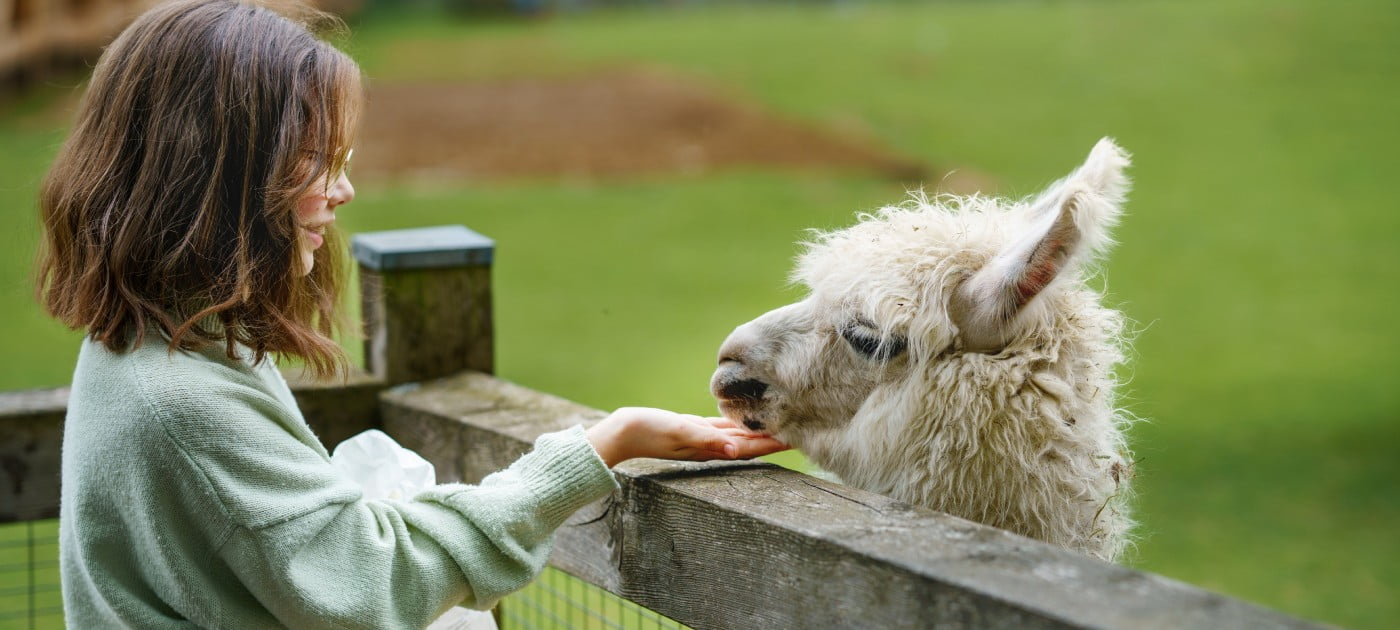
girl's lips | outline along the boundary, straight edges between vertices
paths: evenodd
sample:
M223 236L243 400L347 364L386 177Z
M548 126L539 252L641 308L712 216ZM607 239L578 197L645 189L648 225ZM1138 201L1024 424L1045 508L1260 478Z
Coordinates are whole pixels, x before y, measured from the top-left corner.
M319 233L303 227L303 231L307 234L307 237L311 244L313 249L321 247L324 242L324 237Z

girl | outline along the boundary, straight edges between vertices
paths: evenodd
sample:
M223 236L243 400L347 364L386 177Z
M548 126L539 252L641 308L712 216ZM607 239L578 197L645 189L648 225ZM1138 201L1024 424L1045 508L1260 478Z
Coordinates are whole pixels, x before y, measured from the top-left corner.
M416 628L460 602L483 609L535 577L547 559L554 531L570 513L614 489L610 466L633 457L696 459L751 457L784 448L771 438L750 435L730 423L652 409L621 409L586 431L579 427L541 437L531 453L476 486L441 484L407 501L365 500L355 484L338 477L268 355L299 357L321 377L343 370L346 360L333 340L342 275L333 221L338 208L355 197L344 168L361 100L360 72L348 57L313 36L300 21L238 0L184 0L157 7L139 18L107 49L95 69L74 130L51 169L40 199L46 246L40 260L39 296L50 313L70 326L87 330L75 371L63 447L60 555L67 622L73 627Z

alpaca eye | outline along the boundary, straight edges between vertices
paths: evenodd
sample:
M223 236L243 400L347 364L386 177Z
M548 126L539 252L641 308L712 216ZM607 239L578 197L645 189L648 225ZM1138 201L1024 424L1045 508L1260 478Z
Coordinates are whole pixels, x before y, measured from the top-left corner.
M872 323L863 318L858 318L840 327L840 333L843 338L856 352L868 358L880 361L888 361L904 353L907 348L907 342L903 337L892 335L884 338Z

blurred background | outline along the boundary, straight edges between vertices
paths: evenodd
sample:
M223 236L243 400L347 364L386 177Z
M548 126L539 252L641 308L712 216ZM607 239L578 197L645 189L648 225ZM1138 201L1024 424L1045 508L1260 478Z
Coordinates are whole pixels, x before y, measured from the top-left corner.
M337 214L348 232L460 223L495 238L499 375L600 408L646 404L708 415L715 407L706 389L718 344L734 326L802 295L784 281L805 229L848 226L857 213L900 202L911 188L1022 197L1075 168L1100 136L1113 136L1134 155L1134 188L1112 257L1097 282L1137 326L1136 354L1124 370L1129 408L1147 420L1132 428L1141 539L1128 564L1316 620L1360 628L1389 627L1400 614L1400 246L1400 213L1392 185L1400 164L1400 6L1392 0L842 2L621 2L574 0L341 0L323 5L346 16L351 29L335 41L363 64L371 97L351 174L359 196ZM55 386L69 381L80 337L44 317L32 296L31 262L38 239L35 191L71 120L95 51L148 3L144 0L0 0L0 376L0 390ZM24 594L0 583L0 606Z

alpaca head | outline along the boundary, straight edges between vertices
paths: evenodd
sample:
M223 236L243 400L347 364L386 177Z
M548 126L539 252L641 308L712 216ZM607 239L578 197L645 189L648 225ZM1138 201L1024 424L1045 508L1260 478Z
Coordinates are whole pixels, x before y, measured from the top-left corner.
M1013 203L983 197L924 199L885 209L844 230L821 235L800 258L793 278L811 289L805 300L776 309L737 328L723 343L711 387L725 415L755 430L765 431L802 448L825 433L843 431L858 415L906 413L928 397L928 389L955 385L929 376L934 366L968 355L1008 357L1055 342L1056 330L1076 318L1085 302L1084 272L1111 243L1109 232L1116 222L1129 183L1123 173L1129 156L1106 137L1095 146L1083 165L1032 199Z

